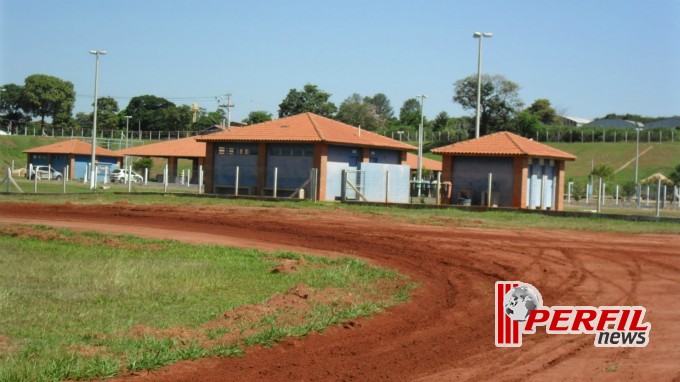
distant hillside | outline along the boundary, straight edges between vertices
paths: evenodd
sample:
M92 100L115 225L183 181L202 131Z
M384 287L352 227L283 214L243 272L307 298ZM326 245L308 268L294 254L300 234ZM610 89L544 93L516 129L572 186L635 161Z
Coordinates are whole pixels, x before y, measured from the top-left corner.
M577 156L577 160L573 162L568 162L565 169L567 178L587 177L591 171L593 160L595 165L606 164L618 171L614 176L614 183L623 184L635 179L635 165L636 143L600 143L547 143L549 145ZM643 179L657 172L668 176L676 165L680 165L680 142L665 142L663 143L640 143L639 150L641 154L639 158L639 172L638 179Z
M27 156L22 152L25 150L58 142L66 140L71 138L42 137L40 136L22 136L18 135L12 136L1 135L0 138L0 169L5 169L11 165L11 161L15 160L15 168L24 167L26 166Z

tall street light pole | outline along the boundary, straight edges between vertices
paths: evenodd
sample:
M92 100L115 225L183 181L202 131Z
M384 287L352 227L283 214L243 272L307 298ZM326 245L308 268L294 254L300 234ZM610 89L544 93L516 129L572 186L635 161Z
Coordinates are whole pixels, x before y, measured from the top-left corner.
M482 50L482 42L483 38L490 38L494 35L489 32L480 33L482 32L474 32L473 37L479 39L478 56L478 67L477 90L477 98L476 117L475 138L479 138L480 134L481 105L481 72Z
M91 163L90 182L90 189L95 191L96 187L96 141L97 119L97 109L98 87L98 78L99 56L107 53L106 51L92 50L88 52L96 56L95 82L94 99L94 115L93 120L92 143Z
M424 118L423 107L424 99L428 97L423 94L415 96L421 99L420 105L421 119L419 126L418 135L418 155L417 170L418 192L418 196L422 195L421 194L422 180L422 173L423 139L423 132Z
M636 128L636 147L635 168L635 178L636 192L638 208L640 205L640 188L638 184L638 173L639 151L639 134L641 130L640 128Z
M126 120L126 124L125 141L125 146L126 150L129 146L128 144L129 134L129 121L132 116L125 116ZM124 165L127 170L127 165L128 155L125 155L125 163Z

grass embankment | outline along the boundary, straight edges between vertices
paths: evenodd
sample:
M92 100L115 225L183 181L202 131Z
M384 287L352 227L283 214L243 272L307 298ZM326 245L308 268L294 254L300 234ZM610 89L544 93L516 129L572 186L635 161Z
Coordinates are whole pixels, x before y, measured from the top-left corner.
M87 232L83 233L39 226L0 227L0 377L1 381L84 379L109 377L122 372L156 368L183 359L195 359L208 356L241 356L245 346L257 344L269 346L288 336L300 336L360 316L368 316L387 306L406 299L413 285L406 278L391 271L368 265L360 260L344 258L334 260L291 253L272 253L215 246L183 244L175 241L142 239L130 236L113 236ZM301 290L309 296L300 296Z
M371 206L325 202L313 203L309 201L262 201L243 198L228 199L224 198L184 194L134 194L105 192L58 195L42 195L26 194L0 195L0 202L16 202L62 204L67 202L77 204L113 204L125 201L131 204L176 206L180 208L189 208L193 206L212 206L228 208L234 206L326 210L345 210L352 213L362 213L389 217L409 223L461 227L470 227L521 230L532 228L545 229L562 229L584 231L631 233L659 233L680 234L680 224L668 222L637 222L603 219L594 214L592 218L560 217L523 212L503 210L475 211L463 209L447 208L435 209L425 208L421 209L396 206ZM670 208L661 212L662 217L680 217L680 210ZM636 211L628 210L631 214L650 215L654 213L654 209L645 209ZM619 208L608 206L602 209L603 213L621 213ZM583 210L583 208L569 207L570 210ZM589 210L597 208L593 205Z
M628 142L606 143L546 143L549 145L577 156L576 161L566 162L565 171L567 178L580 178L584 179L591 173L593 162L595 166L602 164L608 164L616 172L609 183L622 185L635 180L635 170L636 142ZM673 171L674 167L680 164L680 142L646 143L640 142L639 150L640 154L638 162L639 170L638 179L642 180L658 172L668 176ZM620 169L627 164L626 168Z

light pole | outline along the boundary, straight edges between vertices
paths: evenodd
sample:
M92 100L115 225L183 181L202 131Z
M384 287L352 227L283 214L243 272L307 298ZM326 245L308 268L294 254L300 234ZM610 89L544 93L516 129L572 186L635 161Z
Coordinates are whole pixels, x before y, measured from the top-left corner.
M97 109L98 87L98 66L99 56L107 53L106 51L92 50L88 53L96 55L95 83L94 98L94 113L93 120L92 143L91 164L90 189L95 191L96 187L96 140L97 118Z
M415 96L421 99L420 105L421 119L419 126L418 135L418 151L417 172L418 192L418 196L422 195L421 194L422 180L422 173L423 139L423 130L424 118L423 107L424 99L428 97L423 94Z
M482 32L474 32L473 37L479 39L478 58L478 67L477 90L477 96L476 119L475 138L479 138L480 132L481 106L481 71L482 49L482 42L483 38L490 38L494 35L489 32L480 33Z
M639 151L639 134L641 130L641 128L636 128L636 146L635 167L635 179L637 202L639 208L640 204L640 188L638 184L638 173Z
M126 120L126 124L125 141L125 146L126 150L129 146L128 144L129 134L129 121L132 116L125 116ZM128 155L125 155L125 167L127 170L127 161Z

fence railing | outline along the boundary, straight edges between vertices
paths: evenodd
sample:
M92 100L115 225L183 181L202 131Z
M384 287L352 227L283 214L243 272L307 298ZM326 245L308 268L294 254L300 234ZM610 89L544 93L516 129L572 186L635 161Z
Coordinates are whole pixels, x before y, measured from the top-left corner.
M578 142L582 143L591 142L635 142L637 138L636 129L624 128L580 127L566 126L548 126L531 133L514 132L517 134L539 142ZM155 131L129 130L126 137L125 130L97 129L97 138L125 142L126 138L130 142L137 144L146 140L171 140L190 137L199 135L199 131L177 130L173 131ZM8 132L14 135L19 135L90 139L92 135L92 128L78 128L47 126L43 129L39 126L31 125L14 125L9 127ZM639 141L645 143L652 143L675 142L680 131L673 128L646 128L639 131ZM455 143L473 138L469 130L458 130L436 131L425 131L422 138L426 142L438 142ZM394 140L413 142L417 140L417 132L409 131L390 131L379 133Z

